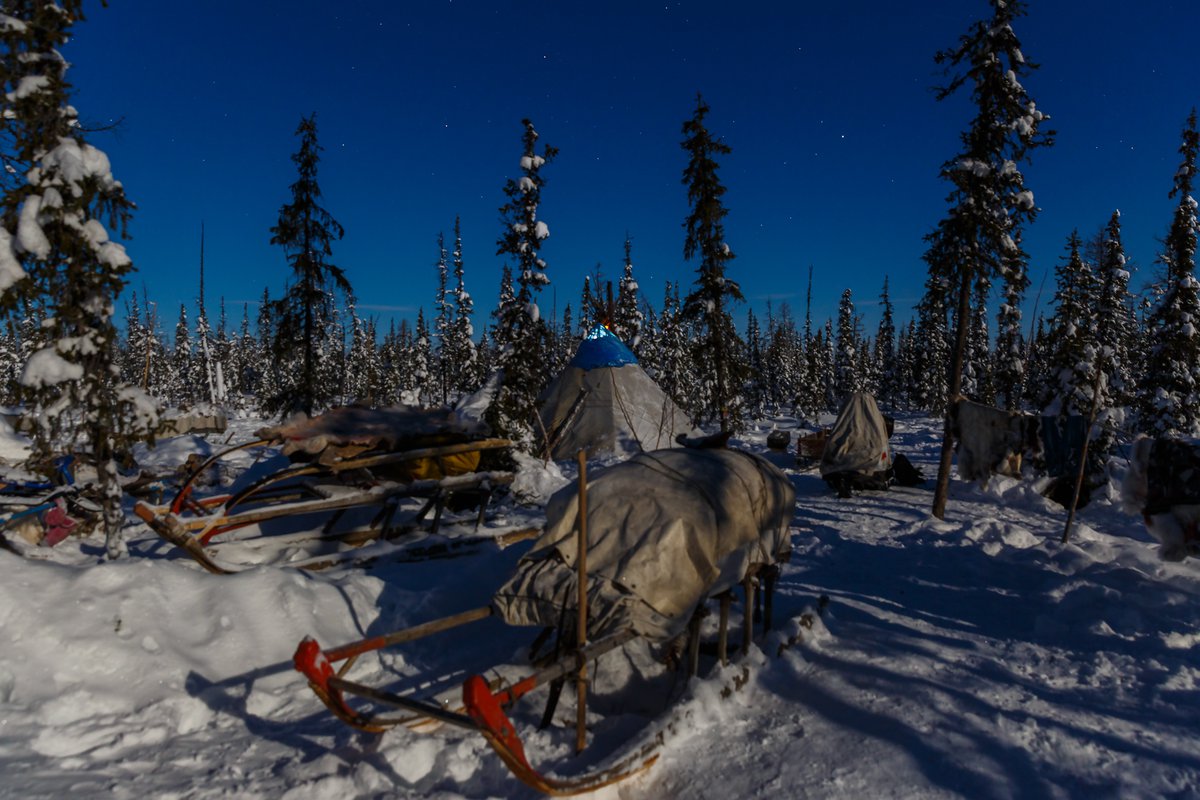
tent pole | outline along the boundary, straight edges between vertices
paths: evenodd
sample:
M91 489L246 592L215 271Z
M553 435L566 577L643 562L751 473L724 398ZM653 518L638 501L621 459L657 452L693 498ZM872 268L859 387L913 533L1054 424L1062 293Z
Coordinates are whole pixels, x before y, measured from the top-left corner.
M576 753L582 752L586 744L586 717L587 677L586 658L583 652L587 642L587 473L586 450L582 449L578 452L579 474L579 502L577 575L578 593L577 651L578 662L577 681L577 708Z

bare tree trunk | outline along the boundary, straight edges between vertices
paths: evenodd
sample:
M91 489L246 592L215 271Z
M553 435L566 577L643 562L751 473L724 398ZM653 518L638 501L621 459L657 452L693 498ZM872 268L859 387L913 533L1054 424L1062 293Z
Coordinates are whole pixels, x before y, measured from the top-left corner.
M939 519L944 519L953 450L952 415L961 391L963 370L967 338L971 279L973 271L964 267L959 291L956 327L956 339L952 359L952 365L946 401L943 438L931 514Z

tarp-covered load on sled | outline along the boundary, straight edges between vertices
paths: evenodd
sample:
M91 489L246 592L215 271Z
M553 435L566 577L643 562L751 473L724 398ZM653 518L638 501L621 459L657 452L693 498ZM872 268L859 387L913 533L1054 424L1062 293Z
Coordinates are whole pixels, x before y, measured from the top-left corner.
M1133 443L1129 460L1129 469L1122 484L1122 498L1127 511L1141 515L1148 531L1160 542L1159 556L1166 561L1180 561L1187 557L1200 555L1200 440L1164 437L1156 438L1143 437Z
M734 450L673 449L644 453L604 470L582 490L574 485L558 492L548 504L546 530L488 606L398 632L326 650L309 638L296 650L296 665L335 716L357 727L376 731L426 717L480 731L519 779L550 794L571 794L603 786L649 765L655 756L643 751L590 775L566 779L548 778L531 766L505 709L536 688L549 684L548 708L553 708L566 677L584 678L587 663L638 638L662 646L687 636L686 665L694 672L698 659L701 612L714 595L722 601L717 655L724 658L731 589L740 585L744 588L743 645L749 646L758 581L766 585L763 626L770 626L770 599L778 564L790 551L788 528L794 510L794 491L787 476L761 457ZM359 655L489 617L498 616L509 624L540 626L544 636L558 628L560 643L574 641L561 656L520 679L503 679L491 687L478 675L463 683L462 710L451 711L435 700L417 700L347 680L343 675ZM388 706L406 709L406 715L389 716L378 709ZM585 740L581 714L578 747ZM333 664L347 662L336 674ZM579 593L581 577L587 593Z
M832 428L821 437L820 469L822 478L843 497L849 497L852 490L884 490L894 483L904 486L917 486L923 481L922 475L904 456L893 454L889 441L893 431L894 421L882 414L873 396L865 393L852 393L846 399Z
M315 517L323 523L322 538L356 544L412 529L432 511L435 531L446 503L453 494L476 493L471 502L482 509L493 488L511 481L512 472L480 469L483 453L509 446L508 440L487 438L486 426L446 410L429 411L402 407L376 409L343 406L311 419L302 415L256 432L259 439L224 450L198 465L165 507L139 502L134 511L163 538L178 546L212 573L231 571L213 559L206 548L225 534L281 518ZM218 460L236 451L254 448L283 452L291 463L254 478L231 491L198 498L196 491L200 480ZM333 528L353 509L377 508L364 526L337 531ZM419 507L400 514L403 504L416 498Z

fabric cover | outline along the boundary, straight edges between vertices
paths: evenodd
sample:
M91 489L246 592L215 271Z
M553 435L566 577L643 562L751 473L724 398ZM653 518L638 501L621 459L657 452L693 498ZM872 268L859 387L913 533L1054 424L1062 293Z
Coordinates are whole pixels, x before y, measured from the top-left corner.
M586 450L589 457L607 453L634 453L672 447L678 434L694 435L695 431L687 417L644 371L626 346L605 328L597 328L580 346L574 358L542 395L540 413L543 427L551 444L551 457L557 460L573 458L580 449Z
M822 453L820 470L823 478L838 474L845 474L868 476L887 471L891 468L891 455L887 425L873 397L864 393L852 393L845 402L833 426L830 430Z
M608 468L587 484L588 637L594 638L629 626L652 641L669 640L684 630L695 607L704 599L740 583L752 563L771 563L789 547L788 532L796 497L789 478L762 457L735 450L678 448L644 453ZM493 607L509 624L551 626L572 621L577 613L578 487L572 484L556 493L547 504L547 529L519 564L515 575L493 596Z
M1079 456L1090 426L1086 418L1079 415L1064 416L1041 416L1039 431L1042 447L1042 456L1047 474L1053 477L1068 476L1074 478L1079 468ZM1089 463L1090 471L1094 472L1097 464ZM1094 454L1090 454L1089 462L1095 462Z
M584 370L589 370L604 367L614 367L638 363L635 355L616 335L603 326L597 325L586 335L569 364Z

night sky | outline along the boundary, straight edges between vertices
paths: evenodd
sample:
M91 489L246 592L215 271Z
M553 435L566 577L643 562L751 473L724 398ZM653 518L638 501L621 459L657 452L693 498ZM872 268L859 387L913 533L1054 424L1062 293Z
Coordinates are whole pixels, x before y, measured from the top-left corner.
M733 149L721 162L728 241L737 256L728 269L760 317L769 298L802 319L808 267L814 268L814 317L835 316L840 292L849 287L872 335L885 274L900 318L909 318L925 278L923 238L944 214L948 186L937 178L941 163L955 154L972 112L965 96L938 103L932 90L944 79L932 58L990 11L984 0L799 2L382 2L113 0L108 9L92 2L65 51L76 105L87 124L118 126L91 134L137 206L127 246L137 268L131 288L148 291L169 336L183 301L195 315L201 223L205 225L206 300L214 322L222 295L234 329L247 302L253 322L264 286L278 297L290 273L280 248L269 245L270 231L295 179L296 128L300 118L316 111L323 154L319 176L325 206L347 231L333 253L354 287L361 312L387 320L431 312L436 282L436 237L462 218L467 288L475 298L477 331L494 305L502 261L495 254L505 179L518 176L523 116L560 155L547 168L540 214L552 231L543 249L551 284L540 296L543 315L577 306L583 276L599 268L606 279L619 279L625 236L632 237L635 272L645 296L658 308L665 280L693 282L695 265L682 258L686 203L681 129L701 91L711 108L707 126ZM1200 97L1195 45L1200 3L1042 0L1015 27L1026 57L1042 66L1023 82L1059 135L1023 169L1042 213L1025 234L1031 258L1028 313L1047 274L1040 312L1053 294L1053 269L1073 228L1091 237L1119 207L1136 289L1149 277L1176 202L1168 198L1184 121Z

